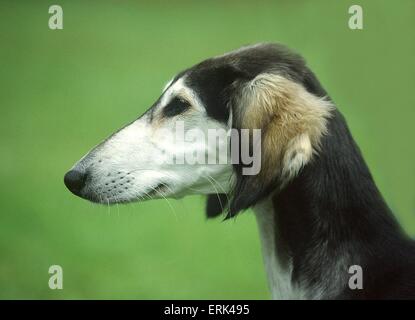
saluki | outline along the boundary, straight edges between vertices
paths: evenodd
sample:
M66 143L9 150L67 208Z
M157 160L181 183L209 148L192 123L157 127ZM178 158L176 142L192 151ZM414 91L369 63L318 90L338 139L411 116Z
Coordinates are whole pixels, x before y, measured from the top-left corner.
M85 155L64 177L65 184L74 194L91 201L105 204L122 203L154 198L171 197L175 198L197 193L207 195L207 216L212 217L220 215L223 210L227 219L251 207L258 222L269 286L274 299L394 299L415 298L415 244L404 234L381 195L361 154L349 131L345 120L302 57L279 44L257 44L208 59L179 73L166 85L157 101L140 117L115 133ZM257 174L243 174L247 164L236 161L227 161L215 164L199 162L178 164L165 159L177 159L183 151L200 152L208 157L218 149L207 145L190 141L180 143L174 140L178 121L185 132L195 128L207 135L207 130L260 130L260 142L250 140L248 154L260 145L261 168ZM218 143L230 147L234 138L221 136Z

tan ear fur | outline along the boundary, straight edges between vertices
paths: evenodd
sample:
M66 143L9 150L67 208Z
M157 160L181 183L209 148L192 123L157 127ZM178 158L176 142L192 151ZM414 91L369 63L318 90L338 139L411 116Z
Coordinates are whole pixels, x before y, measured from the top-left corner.
M277 175L284 184L297 175L303 166L311 160L312 156L319 148L320 139L327 132L327 120L333 107L330 101L311 94L301 85L280 75L267 73L259 75L243 87L238 101L241 105L241 112L236 120L241 128L262 129L262 143L261 170L258 176L261 182L265 184L274 180Z

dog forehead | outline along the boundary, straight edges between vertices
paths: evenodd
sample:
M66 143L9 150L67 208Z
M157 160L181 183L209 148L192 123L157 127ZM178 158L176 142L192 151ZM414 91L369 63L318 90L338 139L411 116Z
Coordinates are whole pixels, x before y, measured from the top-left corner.
M191 102L194 107L203 109L209 117L219 121L226 122L228 118L228 108L226 105L227 98L225 95L226 88L237 78L231 74L224 65L218 65L212 59L212 64L206 59L201 66L201 64L195 66L180 73L170 80L164 88L158 104L160 109L164 107L175 97L181 97Z
M189 89L187 85L185 84L183 76L179 78L174 78L169 81L164 88L163 91L162 95L160 99L160 104L161 106L165 106L174 96L183 95L189 94Z
M311 84L315 83L312 73L308 72L303 59L283 46L276 44L263 43L251 46L247 46L212 58L207 59L181 72L172 79L166 86L164 90L163 104L167 103L169 98L173 95L183 92L190 92L199 99L209 117L223 123L228 123L230 112L230 103L232 96L240 85L253 79L261 73L269 73L278 74L299 83L302 83L308 90L321 96L324 95L324 91L318 86L316 87Z
M151 113L160 112L162 118L167 118L172 117L178 114L182 113L181 109L186 110L187 106L192 106L192 108L200 111L205 112L205 109L200 99L195 91L189 86L187 84L185 80L186 76L184 73L181 77L177 78L177 76L170 80L164 88L162 94L156 103Z
M201 63L187 70L183 79L184 85L190 89L199 99L209 117L220 122L227 122L229 115L229 108L228 104L230 96L229 89L234 82L238 77L233 67L223 61L213 58L204 61Z
M251 80L261 73L269 71L278 73L278 69L284 69L285 65L296 60L293 55L289 55L283 48L272 44L259 44L252 46L244 47L237 50L226 53L222 55L207 59L184 71L175 78L183 79L183 84L192 90L199 98L206 110L208 116L220 122L227 123L230 112L230 103L232 96L239 85Z

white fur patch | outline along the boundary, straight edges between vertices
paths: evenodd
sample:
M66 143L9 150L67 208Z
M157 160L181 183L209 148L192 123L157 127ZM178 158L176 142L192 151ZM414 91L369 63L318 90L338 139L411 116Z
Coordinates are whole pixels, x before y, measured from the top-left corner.
M272 298L280 300L295 299L299 299L304 295L299 289L294 286L291 280L292 270L292 266L289 262L287 266L283 266L278 257L276 245L276 230L275 226L274 209L270 197L253 208L256 218L259 230L266 273L267 273L268 283Z
M176 140L176 126L178 118L183 124L186 132L196 128L207 136L210 129L227 131L227 126L207 117L205 109L195 92L186 86L183 78L167 85L158 105L154 106L151 122L149 112L119 131L91 151L75 165L82 171L88 170L88 182L83 192L88 193L101 202L105 203L126 202L138 200L145 200L146 198L179 197L190 194L200 194L225 193L229 192L232 169L231 163L218 164L200 163L191 164L186 162L181 164L171 163L167 159L176 159L184 154L191 154L197 151L208 156L212 152L216 151L208 148L209 144L191 143L182 143ZM191 103L191 109L185 117L173 118L162 117L162 109L177 95ZM226 142L222 141L218 145Z

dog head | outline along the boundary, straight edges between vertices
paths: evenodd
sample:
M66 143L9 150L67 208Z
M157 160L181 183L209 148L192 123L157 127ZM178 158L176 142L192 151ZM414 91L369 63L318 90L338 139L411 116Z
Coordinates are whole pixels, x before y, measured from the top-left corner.
M325 93L311 71L306 66L302 58L279 45L271 44L258 44L206 60L178 74L167 84L159 98L148 111L139 118L115 133L85 155L65 176L65 184L74 194L94 202L105 203L121 203L161 197L179 197L189 194L209 194L207 210L209 216L217 215L227 206L229 217L255 204L268 194L283 187L307 164L318 149L321 137L325 134L327 121L330 116L331 104L325 97Z

